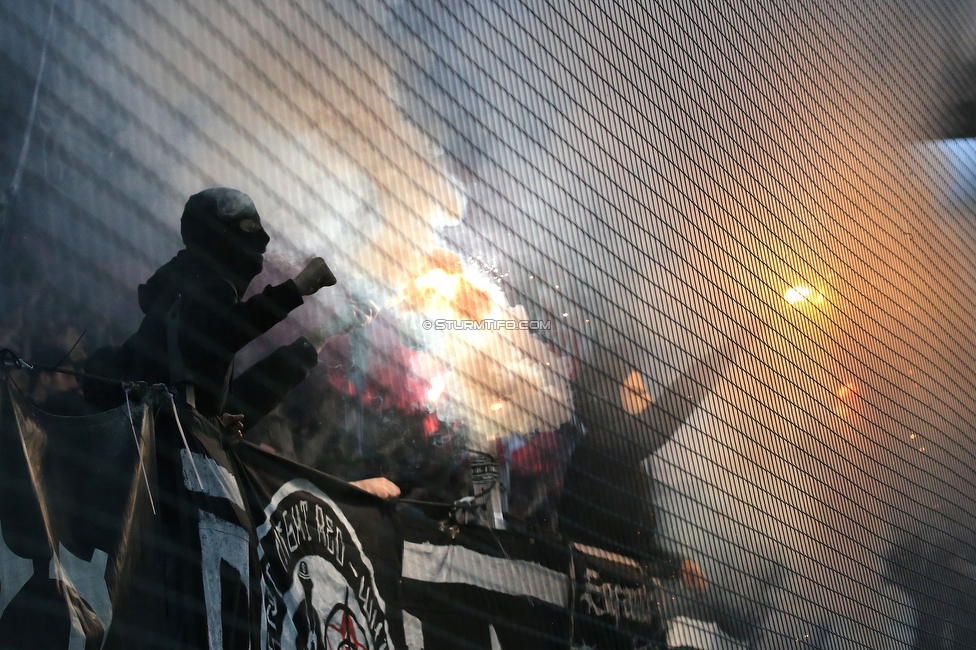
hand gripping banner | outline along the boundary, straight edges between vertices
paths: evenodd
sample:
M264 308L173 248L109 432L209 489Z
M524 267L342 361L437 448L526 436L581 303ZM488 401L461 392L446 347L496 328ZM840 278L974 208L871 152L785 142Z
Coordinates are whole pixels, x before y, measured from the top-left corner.
M261 605L258 617L260 649L302 649L391 650L404 647L399 608L400 542L394 523L394 510L377 498L332 477L266 453L245 443L235 446L256 532L257 583L255 594Z

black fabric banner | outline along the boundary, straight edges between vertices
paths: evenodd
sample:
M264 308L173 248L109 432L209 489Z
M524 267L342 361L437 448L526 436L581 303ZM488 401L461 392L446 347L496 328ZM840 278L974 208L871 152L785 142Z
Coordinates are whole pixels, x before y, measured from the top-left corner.
M152 511L140 465L151 467L153 427L142 403L128 408L84 418L60 417L43 413L24 400L5 380L0 391L0 646L3 650L50 648L100 648L113 621L113 604L125 590L129 567L142 546L139 511Z
M155 481L153 490L155 513L143 511L132 514L142 520L142 538L138 556L129 564L126 598L115 601L116 617L105 648L123 650L134 647L171 650L250 648L253 644L252 616L256 606L252 599L254 555L253 524L234 470L233 452L225 448L222 434L215 426L192 409L174 407L167 395L157 395L155 410Z
M383 501L344 482L267 453L245 442L236 446L241 477L246 487L248 503L255 522L257 567L255 593L260 603L258 645L261 649L305 649L391 650L404 647L399 598L400 542L394 523L394 512Z
M394 506L337 479L275 456L242 441L231 445L215 426L192 409L176 409L163 392L128 408L88 417L57 417L36 410L5 382L0 393L0 650L192 650L438 650L445 649L511 650L578 647L635 649L659 647L662 630L655 585L632 560L587 547L570 547L561 540L436 520L404 504Z
M662 617L662 601L664 594L658 579L648 579L642 567L632 559L593 547L576 544L573 548L573 574L575 585L573 607L575 618L574 632L576 644L587 647L632 649L647 648L665 648L666 629Z
M568 648L571 637L571 604L570 554L565 546L540 538L475 526L453 526L402 511L404 543L402 568L405 636L409 650L446 650L450 648L493 650Z

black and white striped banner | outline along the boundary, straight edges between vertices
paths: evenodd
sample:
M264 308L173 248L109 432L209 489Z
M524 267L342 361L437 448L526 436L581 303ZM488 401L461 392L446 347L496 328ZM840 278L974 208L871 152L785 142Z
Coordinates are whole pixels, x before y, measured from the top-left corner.
M117 411L89 417L65 418L41 413L4 385L0 416L0 649L92 650L101 648L310 650L314 649L389 650L588 648L652 648L662 633L657 590L633 560L555 539L438 521L403 505L396 507L339 480L242 443L226 447L212 426L191 410L178 411L185 442L168 403L154 412L149 404Z

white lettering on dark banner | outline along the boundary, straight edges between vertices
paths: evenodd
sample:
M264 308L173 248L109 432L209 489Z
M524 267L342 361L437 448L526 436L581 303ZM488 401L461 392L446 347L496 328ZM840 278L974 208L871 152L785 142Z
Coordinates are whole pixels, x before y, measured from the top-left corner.
M261 648L267 650L340 647L361 650L394 650L390 639L384 601L377 591L373 569L354 530L339 507L323 492L309 481L297 479L283 485L265 508L267 520L257 531L263 595Z
M587 568L585 572L584 592L579 599L586 607L586 613L599 617L608 616L618 622L622 619L649 625L654 624L657 606L654 592L645 587L629 587L601 580L598 571Z

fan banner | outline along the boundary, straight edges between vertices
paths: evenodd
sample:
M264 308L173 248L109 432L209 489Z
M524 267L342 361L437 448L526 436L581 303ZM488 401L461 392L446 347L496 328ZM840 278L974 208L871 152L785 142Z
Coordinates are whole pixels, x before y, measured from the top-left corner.
M154 478L140 467L152 467L153 423L143 403L89 417L58 417L39 411L5 380L0 389L0 648L100 649L116 615L114 606L129 588L133 565L143 548L145 524L155 505L151 504L146 486Z
M261 605L258 617L260 649L347 648L351 650L390 650L404 647L399 609L400 540L396 530L394 509L379 499L337 479L273 455L243 442L235 446L249 509L255 525L257 575L255 598Z
M0 393L0 648L65 650L110 648L299 650L337 648L352 650L432 650L462 647L512 650L546 648L637 648L656 641L661 625L656 584L644 581L636 562L589 547L568 545L558 538L466 525L430 516L406 503L386 502L347 483L243 442L232 442L192 409L176 408L164 393L93 417L60 417L44 413L25 400L8 380Z
M665 647L665 627L662 615L663 590L659 579L646 577L642 567L633 559L590 546L573 544L573 573L575 585L573 607L575 615L574 636L577 645L600 648L624 648Z
M523 534L469 525L451 525L447 522L437 522L400 510L403 533L403 591L405 636L410 650L437 650L462 647L488 650L530 648L568 648L572 633L570 550L561 542Z

